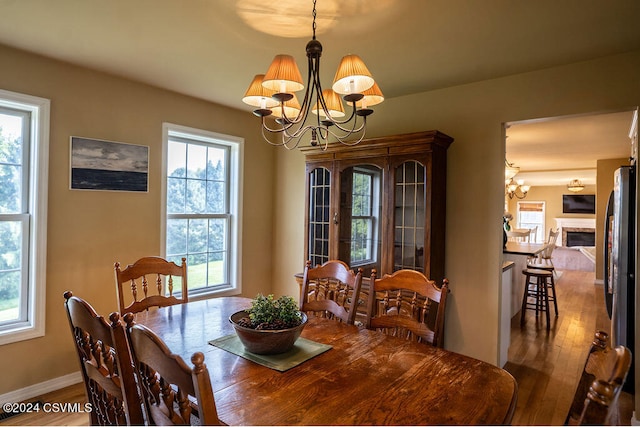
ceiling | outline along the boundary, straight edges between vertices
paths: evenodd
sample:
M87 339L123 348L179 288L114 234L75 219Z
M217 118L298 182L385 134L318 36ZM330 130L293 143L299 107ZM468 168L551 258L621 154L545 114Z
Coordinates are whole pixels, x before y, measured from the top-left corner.
M527 184L537 186L566 185L573 179L578 179L588 185L595 185L597 160L621 158L628 158L631 153L629 133L633 118L633 111L549 118L510 123L506 124L506 156L508 161L522 170L514 179L522 179Z
M454 86L557 66L640 49L640 0L562 0L515 1L511 0L317 0L317 38L323 43L322 78L328 88L341 56L354 52L363 58L387 98ZM252 109L240 101L253 76L265 72L274 55L286 52L295 56L304 76L306 71L304 46L311 37L311 1L295 0L0 0L0 43L247 111ZM610 150L599 134L612 135L610 129L628 121L620 132L628 132L630 119L613 115L598 115L587 120L583 117L570 120L514 124L508 129L507 150L509 160L524 169L539 170L553 166L571 169L592 168L585 163L574 163L587 145ZM603 130L587 130L597 123ZM569 157L557 152L561 147Z

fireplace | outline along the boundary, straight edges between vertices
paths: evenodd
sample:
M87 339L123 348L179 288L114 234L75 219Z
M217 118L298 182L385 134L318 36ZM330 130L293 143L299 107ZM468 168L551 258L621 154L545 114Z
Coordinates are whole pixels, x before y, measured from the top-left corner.
M576 246L595 246L595 235L596 231L595 226L595 218L555 218L556 223L560 234L556 244L559 246L571 247Z
M562 238L563 246L569 247L580 246L595 246L595 230L586 228L575 228L563 227L563 234Z

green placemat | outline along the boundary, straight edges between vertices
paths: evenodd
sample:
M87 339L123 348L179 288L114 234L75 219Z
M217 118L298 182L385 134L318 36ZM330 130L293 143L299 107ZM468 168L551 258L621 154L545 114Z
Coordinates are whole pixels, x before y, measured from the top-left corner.
M285 353L273 355L260 355L247 352L236 334L231 334L208 342L210 344L252 361L262 365L282 372L292 368L316 356L329 350L332 346L313 341L300 337L297 339L292 349Z

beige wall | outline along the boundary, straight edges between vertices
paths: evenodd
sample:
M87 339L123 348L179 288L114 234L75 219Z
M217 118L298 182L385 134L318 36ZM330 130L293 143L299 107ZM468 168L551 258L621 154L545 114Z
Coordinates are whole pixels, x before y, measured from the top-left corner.
M13 367L4 373L0 394L78 371L64 312L62 294L67 288L91 301L102 314L115 309L112 263L116 260L125 262L147 254L159 252L161 127L163 121L245 137L243 272L244 295L251 296L270 287L275 294L299 294L293 274L302 271L304 216L304 158L300 153L276 149L260 142L254 116L180 95L1 47L0 88L51 99L51 124L46 337L0 347L0 365ZM506 122L562 115L628 109L640 103L637 73L640 68L640 50L607 58L388 100L370 117L369 137L432 129L439 130L456 138L449 151L448 174L446 273L452 284L447 314L445 348L497 363L502 235L504 144L501 125ZM151 146L150 192L146 194L69 191L69 135L77 135Z
M270 289L272 270L273 160L275 150L260 141L255 118L250 114L118 78L57 62L0 46L0 88L50 99L51 105L46 303L46 335L41 338L0 346L0 366L4 367L0 390L1 394L80 370L63 306L63 292L69 289L90 302L104 316L116 310L113 262L131 263L141 256L161 254L160 234L162 123L168 122L245 138L243 244L243 291L248 297ZM73 135L150 146L149 193L137 193L69 190L69 139Z
M614 171L623 165L629 165L629 158L622 158L620 159L613 159L599 160L597 163L597 195L596 199L597 209L597 226L599 231L596 235L596 281L602 281L604 274L604 255L603 250L604 246L604 224L609 196L613 188L613 179Z
M445 340L446 348L494 363L498 361L498 336L502 249L501 217L504 209L504 160L505 148L501 126L506 122L573 114L625 110L640 103L640 88L637 77L640 66L640 50L626 54L456 87L386 100L370 118L369 136L378 136L424 130L437 129L456 138L449 151L448 174L446 259L446 274L450 280L451 295L448 301ZM302 228L304 205L304 160L298 153L278 151L277 182L286 183L286 194L280 193L275 215L277 233L280 244L276 245L274 257L274 290L278 293L293 293L297 291L292 275L301 270L304 261Z

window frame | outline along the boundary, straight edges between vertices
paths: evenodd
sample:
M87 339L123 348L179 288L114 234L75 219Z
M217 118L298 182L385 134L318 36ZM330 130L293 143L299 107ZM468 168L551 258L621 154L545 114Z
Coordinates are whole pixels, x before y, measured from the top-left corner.
M369 200L368 207L369 215L352 215L351 219L352 223L352 238L353 236L353 221L358 220L363 220L367 223L368 231L367 229L366 250L368 257L362 260L354 261L352 258L351 265L354 267L375 263L377 258L377 245L373 243L378 239L378 230L377 223L379 220L375 206L379 205L378 197L380 193L379 189L381 184L381 174L377 172L373 172L367 169L353 167L353 175L359 174L370 178L369 194L367 195ZM352 188L352 204L356 195L361 195L354 193ZM350 251L353 251L353 238Z
M216 287L209 290L205 287L192 291L191 280L189 288L189 300L205 299L216 296L238 295L242 292L241 268L242 240L242 206L243 184L242 174L243 166L244 138L189 127L170 123L163 123L162 181L161 236L161 253L163 257L167 257L167 220L170 216L167 212L168 156L168 146L170 139L175 138L187 143L207 145L211 143L228 147L229 155L226 171L228 183L227 202L227 212L223 214L172 214L171 217L182 218L190 217L199 218L227 218L229 227L226 231L227 245L226 249L228 260L228 285L223 287Z
M527 201L518 201L516 206L516 213L517 221L516 221L518 228L529 228L533 227L538 226L534 240L530 243L535 243L544 242L546 237L545 238L546 201L525 200ZM530 211L525 209L521 209L521 204L522 206L529 205L538 205L542 208L539 210L535 210L535 212L539 212L542 220L540 223L526 223L522 221L522 216L523 212Z
M0 107L10 110L25 112L30 115L28 153L23 156L23 161L28 161L28 167L22 173L23 200L20 214L2 214L6 219L22 217L23 230L29 231L23 237L23 244L28 247L22 254L23 260L21 267L22 275L27 277L27 294L25 299L20 302L26 310L25 320L5 324L0 330L0 345L7 344L40 337L45 335L47 231L48 173L50 113L50 100L0 89Z

